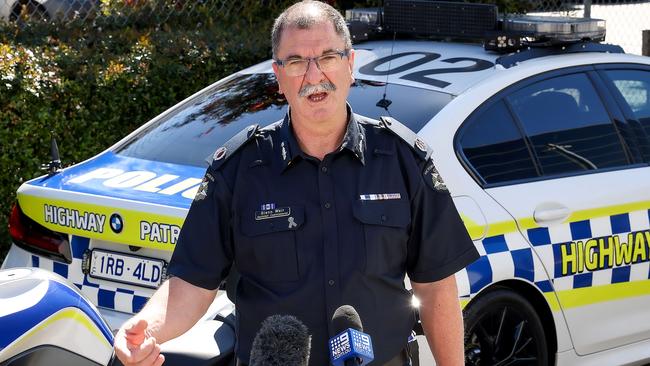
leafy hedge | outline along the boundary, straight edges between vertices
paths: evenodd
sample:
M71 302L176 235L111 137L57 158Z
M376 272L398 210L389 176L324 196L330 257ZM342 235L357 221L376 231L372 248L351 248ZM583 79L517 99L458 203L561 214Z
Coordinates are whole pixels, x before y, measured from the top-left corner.
M125 24L125 18L102 18L92 23L50 24L0 24L0 161L0 264L10 243L7 227L8 216L15 199L15 192L21 183L41 174L40 164L48 161L51 131L56 136L64 165L70 165L95 155L159 113L201 88L233 72L267 58L270 54L269 32L273 18L285 5L282 1L268 2L247 0L243 12L234 17L224 17L200 8L191 19L180 16L170 19L162 26L141 17Z

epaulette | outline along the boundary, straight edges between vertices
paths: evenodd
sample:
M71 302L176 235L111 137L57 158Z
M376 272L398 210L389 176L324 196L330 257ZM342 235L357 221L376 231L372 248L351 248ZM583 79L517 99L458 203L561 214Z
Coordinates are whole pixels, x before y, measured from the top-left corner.
M355 118L359 123L366 124L374 126L378 126L380 125L380 121L371 118L366 116L355 114Z
M232 156L250 140L254 137L259 128L258 124L251 125L239 132L215 151L212 157L211 166L213 170L218 170L222 164Z
M392 117L382 116L380 119L380 125L393 133L405 142L425 161L431 158L432 150L425 141L409 128Z

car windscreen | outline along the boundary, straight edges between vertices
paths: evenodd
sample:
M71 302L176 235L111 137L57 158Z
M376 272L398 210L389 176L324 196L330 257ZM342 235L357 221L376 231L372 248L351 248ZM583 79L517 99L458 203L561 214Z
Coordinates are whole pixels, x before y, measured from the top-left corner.
M118 146L115 152L121 155L143 159L184 165L205 166L215 150L238 132L251 124L258 124L262 127L282 119L286 113L287 103L283 95L279 94L275 76L271 74L243 74L214 85L195 97L190 99L156 122L150 125ZM392 116L415 131L419 131L442 107L451 101L452 97L447 94L413 87L358 80L351 87L348 99L355 113L376 119L382 116Z

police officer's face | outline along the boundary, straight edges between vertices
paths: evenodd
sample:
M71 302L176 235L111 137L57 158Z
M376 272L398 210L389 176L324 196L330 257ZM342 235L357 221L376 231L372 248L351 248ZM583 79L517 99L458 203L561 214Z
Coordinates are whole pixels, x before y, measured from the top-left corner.
M335 64L329 63L325 71L321 70L314 61L308 62L306 72L302 75L296 75L296 69L291 70L273 63L273 68L279 84L279 91L285 95L291 108L292 119L305 123L339 122L341 118L347 117L346 102L350 86L354 79L352 75L354 57L354 53L351 49L349 55L338 59ZM276 59L280 60L313 58L345 50L345 42L336 32L334 26L330 21L316 24L309 29L288 28L283 30L277 52Z

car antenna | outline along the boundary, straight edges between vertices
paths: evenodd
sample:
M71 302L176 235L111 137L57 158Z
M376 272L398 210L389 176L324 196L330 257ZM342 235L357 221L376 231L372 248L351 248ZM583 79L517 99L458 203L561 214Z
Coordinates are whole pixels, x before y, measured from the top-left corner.
M376 106L383 108L387 111L388 111L388 107L392 104L392 101L386 98L388 84L388 80L391 67L392 57L395 43L396 39L396 31L394 31L393 34L393 38L391 46L391 50L389 60L388 66L388 70L386 73L386 79L384 91L382 99L377 102Z
M50 149L51 159L49 163L41 165L41 170L45 170L48 172L48 176L52 176L56 174L61 171L61 163L58 146L54 135L54 131L50 131L51 135L51 140Z

